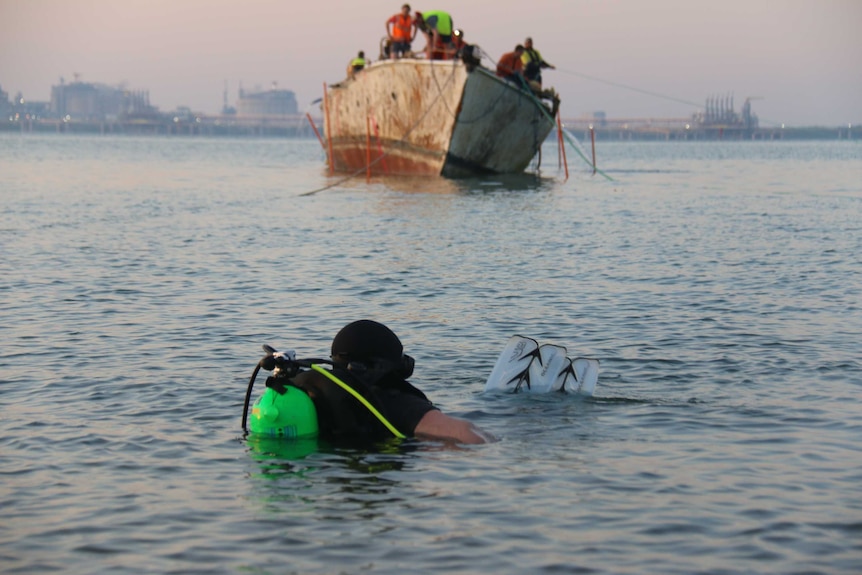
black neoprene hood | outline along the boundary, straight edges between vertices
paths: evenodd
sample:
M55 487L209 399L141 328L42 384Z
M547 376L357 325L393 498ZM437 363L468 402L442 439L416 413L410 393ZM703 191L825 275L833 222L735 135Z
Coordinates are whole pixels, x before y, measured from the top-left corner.
M401 360L403 352L403 345L394 332L384 325L376 321L364 319L356 321L346 325L336 335L332 343L331 352L333 357L344 354L355 360L369 359L377 357L397 362Z

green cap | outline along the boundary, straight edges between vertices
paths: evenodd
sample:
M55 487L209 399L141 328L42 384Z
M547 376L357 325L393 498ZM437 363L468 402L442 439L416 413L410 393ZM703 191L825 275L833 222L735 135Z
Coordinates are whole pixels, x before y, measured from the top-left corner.
M305 392L295 387L287 386L285 393L281 394L269 387L253 406L249 423L249 428L252 433L272 437L294 438L313 437L318 436L318 423L316 410L312 401Z

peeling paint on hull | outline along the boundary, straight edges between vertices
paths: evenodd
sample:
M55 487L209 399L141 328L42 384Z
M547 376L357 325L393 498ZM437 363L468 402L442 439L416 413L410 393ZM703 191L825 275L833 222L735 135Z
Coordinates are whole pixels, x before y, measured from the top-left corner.
M439 175L455 177L487 173L520 173L526 168L554 126L548 110L532 96L483 68L476 68L469 72L462 61L436 61L403 59L376 63L350 79L329 88L324 104L329 159L338 172L365 172L370 163L372 175Z

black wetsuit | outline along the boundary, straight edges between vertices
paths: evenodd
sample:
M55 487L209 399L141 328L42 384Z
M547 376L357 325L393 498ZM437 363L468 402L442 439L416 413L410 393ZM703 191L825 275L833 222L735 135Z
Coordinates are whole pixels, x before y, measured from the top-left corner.
M376 441L392 438L393 434L370 410L348 392L322 374L315 371L305 371L293 378L292 384L308 393L317 409L320 438L333 441ZM436 409L423 393L408 382L400 379L391 379L369 385L345 369L333 368L332 374L348 385L362 396L400 432L407 437L413 437L418 422L430 411Z

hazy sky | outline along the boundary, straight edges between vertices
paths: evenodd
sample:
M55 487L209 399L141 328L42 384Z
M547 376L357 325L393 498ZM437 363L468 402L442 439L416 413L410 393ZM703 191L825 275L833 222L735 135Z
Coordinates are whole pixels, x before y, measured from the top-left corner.
M611 117L688 117L711 95L733 95L737 112L747 96L760 98L751 104L764 125L837 125L862 123L862 0L439 0L412 3L414 10L444 9L452 13L457 28L496 59L530 34L544 57L558 68L544 73L545 84L555 86L562 96L562 117L576 117L602 109ZM400 9L401 0L0 0L0 86L12 96L20 91L28 100L49 100L51 86L80 74L80 80L149 90L151 103L166 111L184 105L204 114L220 111L226 80L232 105L240 85L249 90L273 85L295 91L301 111L322 94L322 83L342 80L347 63L360 48L375 60L386 19Z

